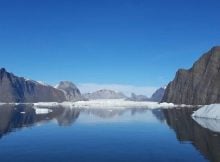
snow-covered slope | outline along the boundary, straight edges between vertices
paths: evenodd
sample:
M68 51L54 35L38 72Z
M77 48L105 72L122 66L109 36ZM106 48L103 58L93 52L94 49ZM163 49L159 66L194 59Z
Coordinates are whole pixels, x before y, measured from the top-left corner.
M215 119L220 119L220 104L211 104L213 105L208 105L204 106L196 111L191 115L194 117L204 118Z

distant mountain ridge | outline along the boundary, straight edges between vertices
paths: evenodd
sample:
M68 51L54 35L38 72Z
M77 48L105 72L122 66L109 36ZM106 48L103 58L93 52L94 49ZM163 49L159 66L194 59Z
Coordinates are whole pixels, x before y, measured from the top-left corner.
M175 77L173 81L170 82L166 89L165 94L162 101L165 102L169 102L177 104L201 105L203 105L215 103L220 103L220 46L215 46L217 47L214 47L209 51L200 57L200 59L194 63L194 65L188 70L182 69L178 70Z
M148 97L144 95L137 95L134 93L131 94L131 97L128 97L127 100L132 101L150 101L157 102L161 102L162 99L164 95L166 87L162 87L158 89L153 93L154 94L150 97Z
M127 98L123 93L114 91L112 90L104 89L103 89L96 91L97 92L83 94L83 97L86 99L92 100L95 99L122 99Z
M132 101L150 101L150 98L146 97L148 96L142 95L136 95L135 93L131 93L131 94L132 95L125 100Z

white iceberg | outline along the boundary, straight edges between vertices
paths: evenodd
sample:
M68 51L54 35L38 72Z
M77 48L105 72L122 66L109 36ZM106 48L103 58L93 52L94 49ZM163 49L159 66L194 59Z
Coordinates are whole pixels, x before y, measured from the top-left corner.
M194 117L204 118L215 119L220 119L220 104L214 104L210 105L207 105L202 107L196 111L191 115Z

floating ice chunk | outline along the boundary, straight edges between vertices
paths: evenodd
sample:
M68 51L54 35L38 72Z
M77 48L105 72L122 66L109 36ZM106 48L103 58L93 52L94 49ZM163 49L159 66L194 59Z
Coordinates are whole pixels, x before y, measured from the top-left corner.
M36 115L37 114L47 114L53 111L51 109L41 108L35 108Z

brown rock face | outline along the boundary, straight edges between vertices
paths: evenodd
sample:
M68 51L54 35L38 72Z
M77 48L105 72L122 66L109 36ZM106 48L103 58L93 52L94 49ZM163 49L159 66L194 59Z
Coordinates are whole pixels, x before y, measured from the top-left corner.
M0 102L60 102L65 101L65 96L63 92L54 88L51 86L46 86L37 82L31 80L27 80L21 77L18 77L13 74L8 72L3 68L1 69L0 70Z
M176 74L176 75L175 79L171 82L169 84L165 92L162 102L169 102L177 104L183 104L200 105L216 103L220 103L220 46L219 46L212 48L210 51L205 54L196 62L195 63L191 69L187 70L180 69Z

